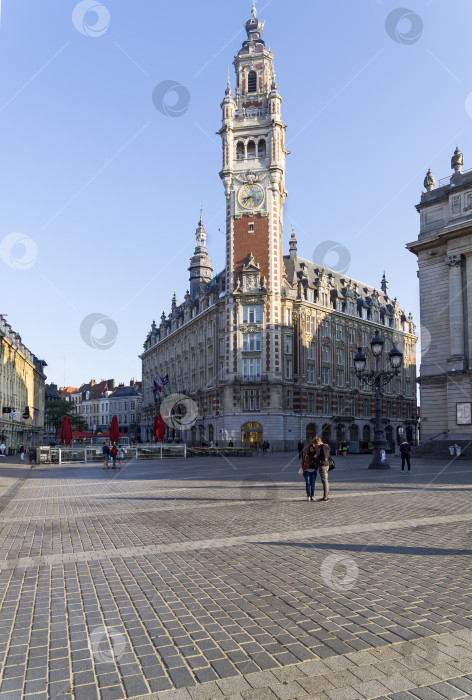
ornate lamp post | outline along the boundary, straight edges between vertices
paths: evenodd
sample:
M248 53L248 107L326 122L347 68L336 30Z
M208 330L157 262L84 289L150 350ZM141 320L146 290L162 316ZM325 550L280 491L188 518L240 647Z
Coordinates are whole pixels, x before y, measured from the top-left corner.
M403 354L394 346L389 355L391 370L381 370L381 359L383 351L384 341L377 330L371 342L371 351L374 358L375 368L371 372L365 373L367 359L360 346L354 358L354 365L359 378L366 384L375 387L375 422L372 459L368 469L389 469L390 466L386 458L386 449L385 432L382 423L382 407L381 388L386 385L389 381L400 373L403 359Z

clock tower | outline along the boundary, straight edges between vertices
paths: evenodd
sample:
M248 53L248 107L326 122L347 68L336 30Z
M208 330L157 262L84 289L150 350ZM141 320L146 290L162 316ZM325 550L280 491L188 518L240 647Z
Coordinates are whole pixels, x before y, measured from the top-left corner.
M274 357L274 330L282 323L280 302L283 268L282 234L283 230L283 206L287 194L285 188L285 164L287 152L285 148L285 126L281 114L281 100L275 78L272 52L266 48L262 35L264 25L258 17L254 4L251 17L246 24L247 39L234 60L236 87L234 97L231 89L229 75L225 96L222 105L222 127L220 131L223 151L223 165L220 175L224 185L226 200L226 259L225 264L227 297L226 302L227 330L232 331L234 359L227 371L236 374L238 361L236 355L238 323L242 320L239 307L246 301L237 295L251 292L252 296L259 292L264 296L259 300L263 305L263 328L270 331L267 341L267 363L263 360L263 371L273 373L277 366L269 364L269 356Z

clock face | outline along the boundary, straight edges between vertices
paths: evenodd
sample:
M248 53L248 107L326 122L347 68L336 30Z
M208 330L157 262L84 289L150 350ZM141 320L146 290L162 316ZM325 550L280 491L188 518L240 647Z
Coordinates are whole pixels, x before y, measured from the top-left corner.
M238 198L241 206L247 209L251 209L256 208L263 202L264 198L264 191L259 185L253 184L251 185L246 185L240 189Z

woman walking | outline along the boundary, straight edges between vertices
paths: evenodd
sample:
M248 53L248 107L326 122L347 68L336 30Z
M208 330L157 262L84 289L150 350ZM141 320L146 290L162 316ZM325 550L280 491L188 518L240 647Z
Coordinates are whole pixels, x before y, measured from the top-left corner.
M124 457L124 452L121 446L118 446L117 455L118 465L118 469L121 469L122 467L122 461Z
M314 444L310 444L302 459L302 463L303 475L305 479L306 485L307 501L314 501L314 491L317 472L317 453Z
M316 449L316 462L323 486L323 498L318 500L322 502L327 502L329 499L329 490L328 475L329 469L330 449L329 445L325 444L318 436L314 442Z

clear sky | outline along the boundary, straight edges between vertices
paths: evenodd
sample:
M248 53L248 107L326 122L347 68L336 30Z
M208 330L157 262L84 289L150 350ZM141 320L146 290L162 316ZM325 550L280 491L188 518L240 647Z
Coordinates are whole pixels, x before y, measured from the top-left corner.
M32 351L47 362L48 381L77 386L86 381L113 377L120 381L141 377L140 351L152 321L169 310L174 289L180 302L188 286L188 268L201 201L215 272L224 266L224 190L219 178L221 103L231 63L245 36L243 26L251 11L250 0L217 1L98 0L0 0L0 275L2 300L0 310ZM266 22L263 38L274 52L289 147L284 245L287 254L291 224L295 225L299 255L311 260L315 249L327 240L339 243L350 260L347 275L378 286L385 268L391 293L419 324L417 261L404 245L418 236L419 220L416 210L428 166L438 178L450 175L450 158L457 144L465 154L465 168L472 166L472 97L471 48L472 6L469 0L406 0L407 10L391 14L399 5L395 0L259 0L257 13ZM153 101L153 91L166 80L182 85L177 106L175 91ZM323 263L336 266L336 254L328 253Z

